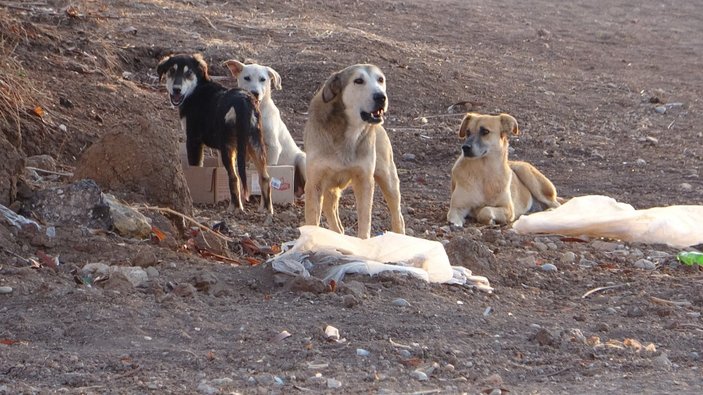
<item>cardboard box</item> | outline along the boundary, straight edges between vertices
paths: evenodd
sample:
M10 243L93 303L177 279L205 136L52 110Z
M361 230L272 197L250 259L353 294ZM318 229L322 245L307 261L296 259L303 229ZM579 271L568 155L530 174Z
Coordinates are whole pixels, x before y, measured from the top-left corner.
M194 203L203 204L211 204L230 199L227 173L215 151L206 150L203 162L203 167L188 166L185 144L181 144L180 154L183 171ZM294 166L267 166L271 181L271 196L274 204L284 204L293 203L295 199L294 190ZM261 190L258 173L252 169L247 169L247 183L251 195L261 195Z

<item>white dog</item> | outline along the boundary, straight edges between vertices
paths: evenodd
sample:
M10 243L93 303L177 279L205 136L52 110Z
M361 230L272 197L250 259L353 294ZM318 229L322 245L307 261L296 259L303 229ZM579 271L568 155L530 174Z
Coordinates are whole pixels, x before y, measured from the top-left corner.
M282 89L280 75L270 67L254 64L244 64L235 60L229 60L224 63L236 79L239 87L252 93L260 102L260 108L263 126L264 139L267 147L267 164L272 165L291 165L295 167L295 192L300 195L304 188L305 179L306 155L296 144L287 127L281 118L279 110L274 103L271 97L271 89L272 85L278 90Z

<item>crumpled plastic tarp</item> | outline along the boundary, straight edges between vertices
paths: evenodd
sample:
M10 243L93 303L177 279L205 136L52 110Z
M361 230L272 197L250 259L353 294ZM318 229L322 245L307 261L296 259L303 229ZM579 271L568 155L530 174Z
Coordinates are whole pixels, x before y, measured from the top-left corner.
M654 243L666 244L672 247L681 248L703 243L703 205L678 205L637 210L629 204L618 202L610 197L598 195L574 197L556 209L523 216L513 223L513 228L520 234L548 233L572 236L605 237L631 242Z
M407 273L428 282L469 285L488 292L492 291L488 279L481 276L475 276L468 268L451 266L444 247L440 242L427 240L391 232L365 240L350 236L339 234L330 230L314 226L303 226L299 228L301 235L290 249L271 260L272 267L275 271L297 276L309 277L313 266L325 266L329 268L319 277L326 282L332 280L339 281L348 273L375 275L384 271L391 271Z

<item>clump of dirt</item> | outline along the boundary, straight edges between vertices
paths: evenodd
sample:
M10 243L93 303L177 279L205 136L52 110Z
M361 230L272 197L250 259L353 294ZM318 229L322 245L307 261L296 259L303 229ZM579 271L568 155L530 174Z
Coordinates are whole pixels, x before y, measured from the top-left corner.
M93 179L103 188L133 202L147 202L172 208L186 214L192 213L192 200L177 156L178 150L178 141L176 136L171 130L161 127L156 120L143 116L133 120L127 120L114 127L114 131L102 137L86 150L80 159L74 172L74 179Z

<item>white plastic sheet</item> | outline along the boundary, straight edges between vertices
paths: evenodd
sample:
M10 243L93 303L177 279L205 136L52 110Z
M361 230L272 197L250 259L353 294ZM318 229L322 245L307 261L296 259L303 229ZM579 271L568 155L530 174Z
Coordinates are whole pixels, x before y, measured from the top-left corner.
M534 233L548 233L575 236L606 237L631 242L660 243L679 248L703 243L703 206L683 205L636 210L629 204L621 203L610 197L598 195L589 195L573 198L554 210L540 212L521 217L513 223L513 228L519 233L527 234Z
M439 242L389 232L366 240L339 234L330 230L314 226L304 226L299 228L301 235L291 249L275 258L272 262L274 270L294 275L308 275L306 271L301 270L311 253L317 255L316 260L322 254L327 263L334 262L322 278L325 282L331 280L340 281L346 273L358 273L372 275L385 271L404 272L429 282L473 285L485 291L493 290L485 277L475 276L466 268L452 268L443 245Z

